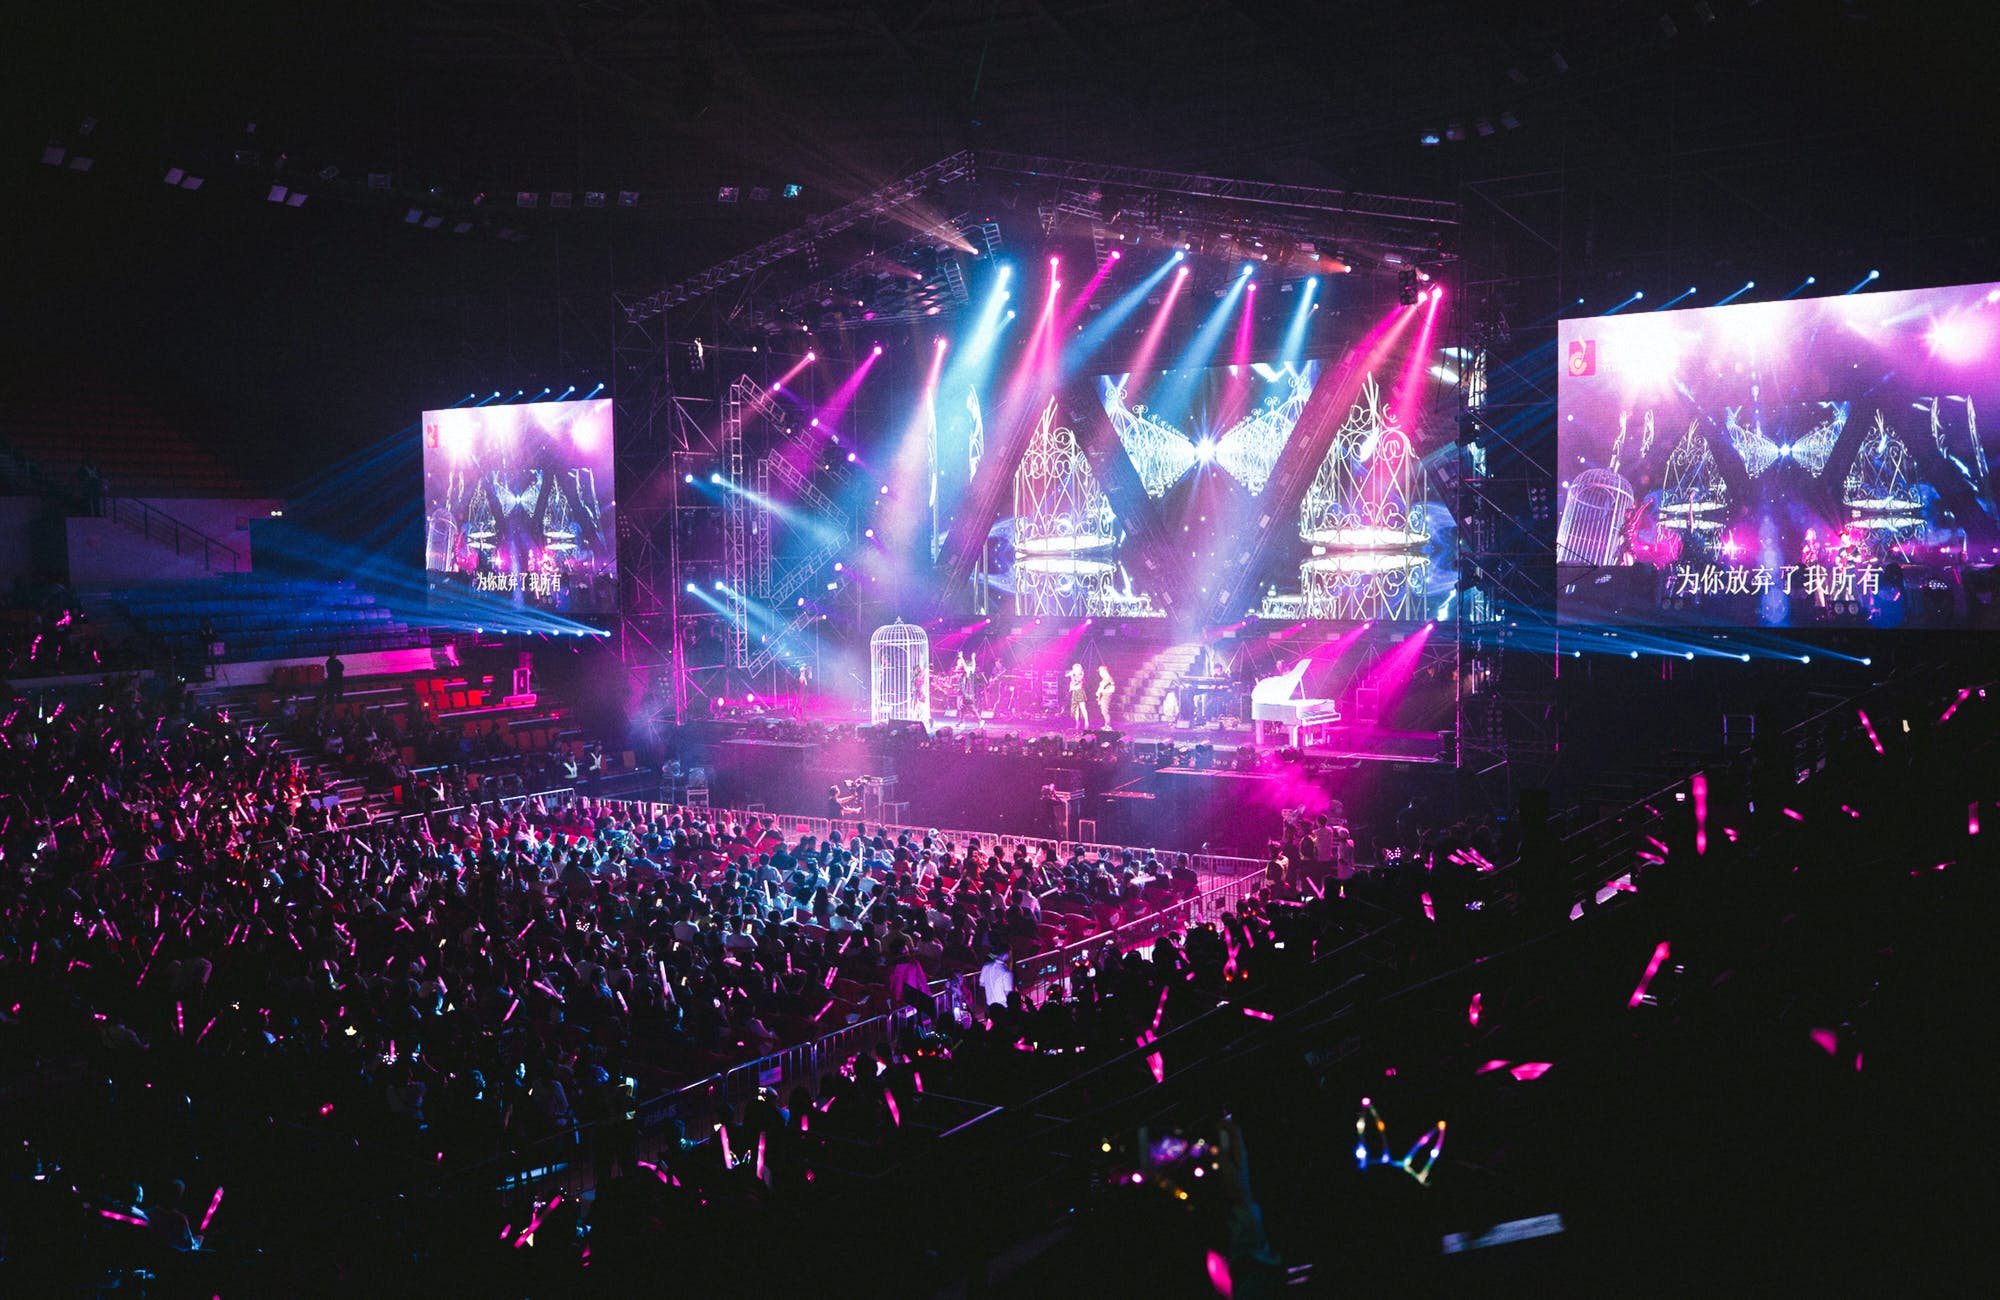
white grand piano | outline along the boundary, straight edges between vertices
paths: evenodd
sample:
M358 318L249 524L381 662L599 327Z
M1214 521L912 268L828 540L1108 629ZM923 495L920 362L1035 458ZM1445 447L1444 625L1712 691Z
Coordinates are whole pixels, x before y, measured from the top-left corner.
M1290 745L1303 750L1315 729L1338 721L1340 717L1335 700L1304 697L1300 693L1303 678L1312 661L1307 657L1282 674L1258 680L1251 690L1251 711L1254 738L1261 744L1264 738L1264 723L1275 723L1288 728Z

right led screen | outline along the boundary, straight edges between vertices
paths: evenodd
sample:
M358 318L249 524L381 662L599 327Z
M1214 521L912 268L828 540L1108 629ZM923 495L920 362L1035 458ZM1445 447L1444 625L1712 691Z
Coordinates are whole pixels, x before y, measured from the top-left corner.
M1955 627L2000 625L1994 566L2000 558L2000 488L1992 468L2000 450L1990 426L2000 417L2000 285L1979 284L1567 320L1558 329L1558 612L1569 622L1786 627Z

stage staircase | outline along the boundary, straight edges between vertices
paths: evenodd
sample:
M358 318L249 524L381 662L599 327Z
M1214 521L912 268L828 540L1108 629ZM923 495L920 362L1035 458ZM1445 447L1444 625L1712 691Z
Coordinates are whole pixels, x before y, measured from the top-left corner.
M1114 707L1121 721L1158 722L1165 716L1166 702L1176 683L1190 672L1200 653L1200 644L1191 643L1166 647L1153 653L1137 669L1130 672L1114 698Z

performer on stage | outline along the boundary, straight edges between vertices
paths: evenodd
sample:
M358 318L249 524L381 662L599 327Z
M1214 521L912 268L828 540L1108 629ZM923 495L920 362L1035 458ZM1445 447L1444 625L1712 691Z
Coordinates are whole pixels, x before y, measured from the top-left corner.
M956 667L959 678L959 702L958 711L960 721L981 722L978 700L978 670L976 653L961 652L957 657Z
M1089 721L1084 686L1084 671L1079 663L1073 663L1067 671L1066 675L1069 691L1069 710L1079 732L1089 729Z
M1115 683L1107 665L1099 665L1096 693L1097 702L1105 730L1111 730L1113 726L1110 710L1111 702L1115 693Z

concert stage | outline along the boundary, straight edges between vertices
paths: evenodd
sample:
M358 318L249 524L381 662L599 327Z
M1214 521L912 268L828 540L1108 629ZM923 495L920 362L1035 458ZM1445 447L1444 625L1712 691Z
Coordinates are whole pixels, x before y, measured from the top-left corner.
M1336 727L1303 753L1252 743L1249 724L1184 726L1149 721L1113 732L1078 732L1057 715L963 723L946 713L927 731L915 724L871 725L852 713L817 713L808 720L769 714L690 724L678 730L681 768L700 773L714 805L823 816L829 788L868 777L862 820L945 826L977 825L1008 833L1157 847L1163 850L1260 854L1281 832L1283 811L1301 809L1315 815L1341 803L1360 842L1412 800L1439 817L1454 805L1457 778L1436 733Z

